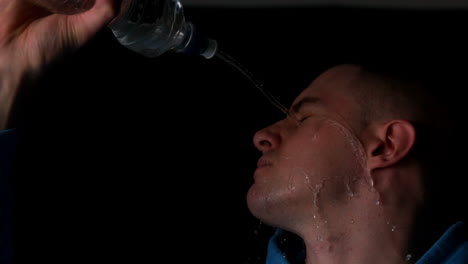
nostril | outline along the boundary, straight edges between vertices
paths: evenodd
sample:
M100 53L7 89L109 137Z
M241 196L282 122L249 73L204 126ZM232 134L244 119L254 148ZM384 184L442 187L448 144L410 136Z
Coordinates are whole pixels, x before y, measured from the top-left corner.
M271 150L277 147L280 141L280 139L278 133L270 128L271 129L266 128L268 129L263 129L259 131L254 135L253 142L255 146L258 150L263 152Z
M262 140L259 142L260 146L265 147L270 147L273 145L267 140Z

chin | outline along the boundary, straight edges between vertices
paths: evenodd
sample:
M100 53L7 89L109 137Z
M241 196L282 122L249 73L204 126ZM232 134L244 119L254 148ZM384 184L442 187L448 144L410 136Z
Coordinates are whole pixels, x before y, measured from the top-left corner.
M265 220L263 219L267 213L269 206L267 199L267 194L266 194L262 191L255 184L250 187L250 188L247 194L247 205L250 212L257 218L263 221Z
M247 194L247 205L250 212L258 219L268 225L273 226L277 226L281 225L279 219L283 218L285 213L281 205L280 197L276 197L270 192L264 190L255 185L252 185Z
M257 211L257 209L262 200L263 200L254 183L248 190L246 199L247 201L247 205L250 211L254 214L256 214L253 212Z

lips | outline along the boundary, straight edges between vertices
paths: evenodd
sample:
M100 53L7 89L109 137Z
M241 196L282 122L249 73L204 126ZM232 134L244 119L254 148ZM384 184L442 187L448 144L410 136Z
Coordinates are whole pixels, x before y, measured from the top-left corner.
M259 168L270 167L272 164L273 163L269 160L265 158L260 158L257 163L257 168Z

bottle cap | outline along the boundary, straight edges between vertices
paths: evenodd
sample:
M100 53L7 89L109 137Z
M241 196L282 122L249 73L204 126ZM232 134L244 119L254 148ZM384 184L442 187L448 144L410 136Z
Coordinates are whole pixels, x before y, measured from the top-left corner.
M200 53L200 55L206 58L206 59L210 59L214 57L218 49L218 45L217 41L212 39L208 39L208 44L205 50Z
M187 55L192 56L202 56L208 59L212 58L216 54L218 47L217 41L208 38L204 32L189 22L187 25L187 33L182 43L176 48L176 52L181 52Z

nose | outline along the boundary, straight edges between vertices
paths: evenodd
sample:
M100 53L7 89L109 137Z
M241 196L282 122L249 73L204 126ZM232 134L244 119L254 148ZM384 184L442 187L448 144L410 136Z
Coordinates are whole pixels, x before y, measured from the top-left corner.
M281 143L281 137L280 135L273 126L272 126L265 128L256 132L253 139L255 147L260 151L263 153L267 152L271 150L277 149L278 147Z

